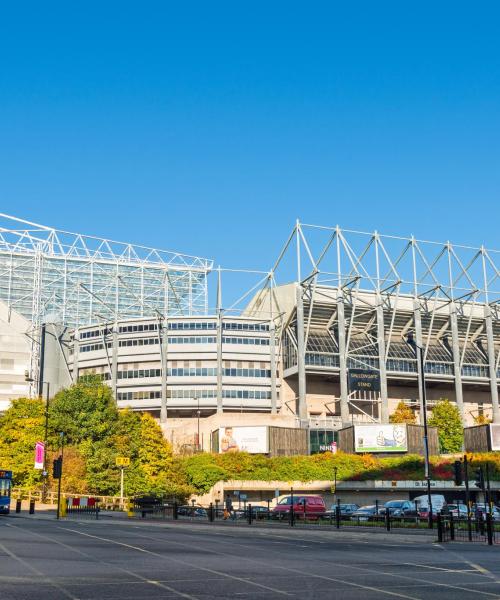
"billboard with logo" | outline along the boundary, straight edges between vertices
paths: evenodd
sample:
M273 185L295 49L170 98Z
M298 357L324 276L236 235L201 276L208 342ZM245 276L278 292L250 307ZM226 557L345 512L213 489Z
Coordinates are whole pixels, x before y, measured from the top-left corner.
M219 448L219 453L228 453L241 451L251 453L268 453L268 428L265 426L237 426L233 427L229 426L227 427L220 427L218 432Z
M354 426L354 438L355 452L385 453L390 452L405 452L408 450L406 424L371 424L369 425L358 425Z

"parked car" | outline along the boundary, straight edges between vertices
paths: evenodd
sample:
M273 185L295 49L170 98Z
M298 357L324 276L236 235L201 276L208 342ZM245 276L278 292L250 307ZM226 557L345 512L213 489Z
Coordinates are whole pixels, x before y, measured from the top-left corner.
M324 517L326 513L326 507L322 497L315 495L293 495L293 506L294 516L299 519L304 517L308 519L316 519ZM289 518L292 506L292 496L285 496L279 500L277 504L272 510L272 517L276 519L282 519Z
M457 504L448 504L447 507L448 511L454 518L465 519L467 518L468 514L467 506L461 502Z
M200 506L191 506L187 505L178 507L177 512L178 516L201 518L208 518L208 515L206 509Z
M385 515L388 510L391 516L397 517L412 516L416 516L416 512L415 503L411 501L407 500L394 500L385 503L381 513Z
M340 514L343 519L348 519L353 513L355 511L359 509L359 505L353 503L351 504L339 504L340 510ZM336 512L337 504L332 504L329 510L325 513L325 517L329 518L330 517L334 518L336 516Z
M472 514L473 518L481 515L484 520L486 519L486 515L489 511L488 505L483 503L477 503L472 506ZM491 512L493 521L500 521L500 509L494 505Z
M266 507L257 505L255 506L252 505L252 515L253 519L260 520L268 518L268 508ZM239 509L235 511L237 519L243 519L248 517L248 506L247 509Z
M363 506L358 509L351 514L351 520L356 521L369 521L378 520L383 517L382 511L383 509L374 505L366 505L368 506Z
M447 504L444 496L440 494L431 494L431 501L432 505L433 519L437 519L437 514L445 508ZM428 518L429 514L429 510L428 495L422 495L413 499L414 504L416 501L418 508L418 516L422 518Z

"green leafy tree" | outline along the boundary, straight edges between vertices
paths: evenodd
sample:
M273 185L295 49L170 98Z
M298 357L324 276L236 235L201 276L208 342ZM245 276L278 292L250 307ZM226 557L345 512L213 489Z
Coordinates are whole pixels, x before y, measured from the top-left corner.
M11 405L0 418L0 468L13 471L14 485L29 488L37 487L42 477L41 470L34 470L34 452L36 442L44 440L45 406L42 400L38 399L33 400L25 398L12 400Z
M104 384L96 377L89 377L57 393L50 405L50 427L55 437L60 431L65 433L65 443L71 445L78 444L84 441L101 441L107 438L113 433L118 417L118 411L110 387Z
M441 399L434 407L432 411L432 415L428 421L429 426L437 427L441 452L446 453L455 453L461 451L463 444L463 427L460 414L456 406L451 403L448 399Z
M416 424L416 417L414 413L411 408L406 405L403 401L400 401L397 406L394 412L389 419L391 423L401 423Z

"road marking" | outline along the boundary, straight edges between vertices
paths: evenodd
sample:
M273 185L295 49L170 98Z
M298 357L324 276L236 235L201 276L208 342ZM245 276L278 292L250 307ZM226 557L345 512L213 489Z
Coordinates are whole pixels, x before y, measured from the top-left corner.
M60 585L47 576L41 571L8 549L4 544L0 543L0 548L9 556L21 564L27 569L31 571L40 577L48 584L62 592L66 596L72 600L78 600L77 596L73 596L70 592L66 590ZM32 583L38 583L33 581L32 581Z
M416 563L404 562L406 563L400 563L400 564L409 566L413 566L430 569L432 570L436 570L448 572L461 573L470 572L474 572L478 569L451 569L447 568L428 565Z
M242 582L263 589L291 597L293 594L280 589L268 586L240 577L205 567L201 567L179 559L168 557L169 561L176 562L209 573L226 577L233 580ZM58 528L84 536L96 539L131 549L140 552L155 556L164 560L168 559L164 555L144 549L140 547L106 538L101 537L79 531L61 527Z
M29 530L29 533L50 541L90 559L95 562L108 565L135 578L139 579L141 582L150 583L148 579L127 569L102 560L98 560L91 555L48 536ZM179 591L167 585L156 582L155 585L189 600L197 600L196 597L190 595ZM24 533L25 529L12 525L7 526L17 529L21 529ZM70 596L71 600L79 600L76 597Z
M359 584L338 578L330 577L290 568L275 565L274 568L297 574L304 575L308 577L339 583L343 583L349 586L370 591L374 591L396 597L403 598L407 600L420 600L419 598L375 587ZM191 548L193 545L176 542L162 538L140 535L140 537L154 541L160 541L175 545ZM227 553L209 549L205 551L224 556L232 556ZM245 557L247 561L262 565L262 562L248 557ZM226 543L236 545L242 547L249 547L242 544L237 544L233 542L225 542L221 539L221 543ZM90 535L80 532L75 532L84 535ZM124 543L112 542L125 545ZM194 567L199 569L200 567ZM145 551L150 553L150 551Z
M387 575L391 577L422 583L426 583L445 588L471 592L470 588L466 588L462 586L440 583L389 572L382 572L379 570L370 569L362 567L358 567L351 564L345 564L336 562L335 565L344 567L347 569L355 569L370 573ZM275 568L301 573L313 577L316 575L307 572L280 566L275 566ZM499 594L476 590L475 593L498 598ZM249 547L245 545L221 539L220 543L245 547ZM330 580L342 582L359 587L361 584L355 584L338 579L330 578ZM378 588L377 591L392 595L395 593ZM183 544L180 542L173 542L169 540L169 543L181 545L191 547L187 544ZM332 564L328 561L317 558L315 560L322 563ZM210 549L208 551L218 554L228 555L228 553L214 551ZM258 561L247 557L247 561L255 562L258 564L263 564ZM155 537L150 538L157 541L166 541L163 539ZM141 535L140 537L148 538L148 536ZM318 575L316 577L324 577Z

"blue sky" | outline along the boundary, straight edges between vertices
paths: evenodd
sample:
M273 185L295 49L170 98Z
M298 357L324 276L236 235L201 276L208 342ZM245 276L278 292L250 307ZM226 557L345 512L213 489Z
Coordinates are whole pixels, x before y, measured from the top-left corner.
M305 2L200 3L148 2L30 3L3 5L0 25L0 210L56 227L210 257L223 266L268 269L297 217L309 222L460 242L498 248L500 173L500 10L497 3Z

